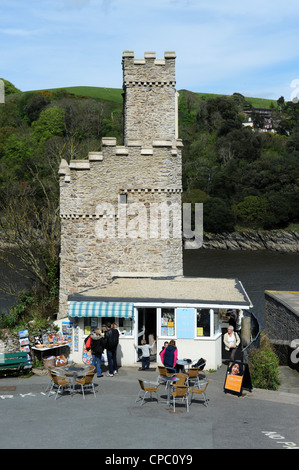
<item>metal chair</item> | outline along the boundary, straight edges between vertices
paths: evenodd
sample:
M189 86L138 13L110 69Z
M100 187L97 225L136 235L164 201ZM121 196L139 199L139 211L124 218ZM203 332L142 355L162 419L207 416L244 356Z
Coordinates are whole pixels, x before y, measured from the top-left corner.
M174 389L171 393L171 394L173 398L173 410L175 413L175 407L176 399L181 399L186 405L187 412L189 412L189 403L188 399L189 389L186 385L178 385L176 384Z
M185 373L177 373L176 376L176 378L180 379L175 383L176 386L187 385L186 381L188 380L188 375Z
M195 368L190 368L187 373L187 383L190 387L190 385L195 385L199 379L199 368L197 368L193 367Z
M66 388L71 392L70 393L73 391L72 384L65 376L59 374L55 371L51 369L48 369L50 375L52 380L48 396L50 396L50 394L53 389L53 388L57 388L55 399L56 400L60 391L61 389L63 393Z
M209 380L205 381L198 381L196 385L197 386L191 387L189 389L189 394L191 394L190 403L191 406L193 395L194 394L200 395L203 397L204 405L207 406L208 406L208 401L209 401L206 395L206 390L210 381Z
M167 377L171 376L176 375L176 373L175 369L171 368L168 368L164 366L158 366L158 370L159 374L156 385L164 384L165 386L167 385L167 381L164 380L163 377Z
M85 374L83 378L77 379L76 380L75 384L81 386L81 390L83 395L83 399L85 399L85 395L84 390L90 388L92 389L94 396L95 397L96 397L93 380L95 373L94 366L92 371L91 369L87 374Z
M140 400L142 400L140 406L142 406L145 400L146 395L149 394L151 399L153 398L151 393L156 393L157 402L158 404L158 392L157 394L158 388L158 384L154 384L148 381L140 379L138 379L139 385L140 385L140 389L136 398L135 403ZM149 384L150 385L145 385L145 384Z

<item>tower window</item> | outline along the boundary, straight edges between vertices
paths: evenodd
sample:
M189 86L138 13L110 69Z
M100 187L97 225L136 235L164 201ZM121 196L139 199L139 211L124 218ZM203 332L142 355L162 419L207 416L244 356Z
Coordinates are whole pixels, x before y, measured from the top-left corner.
M127 202L127 194L120 194L119 197L119 203L122 204L126 204Z

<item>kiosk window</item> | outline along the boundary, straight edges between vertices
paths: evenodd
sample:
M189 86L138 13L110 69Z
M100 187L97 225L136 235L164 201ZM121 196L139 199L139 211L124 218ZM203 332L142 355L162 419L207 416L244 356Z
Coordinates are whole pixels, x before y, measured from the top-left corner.
M175 310L172 308L162 308L161 311L161 336L175 336Z
M99 317L97 318L84 318L84 334L87 335L94 331L95 328L98 327L102 330L108 322L112 323L116 323L119 331L121 335L128 336L132 336L132 324L133 322L131 318L104 317Z
M210 336L210 309L203 309L199 308L197 309L196 328L196 336L199 337L206 336Z

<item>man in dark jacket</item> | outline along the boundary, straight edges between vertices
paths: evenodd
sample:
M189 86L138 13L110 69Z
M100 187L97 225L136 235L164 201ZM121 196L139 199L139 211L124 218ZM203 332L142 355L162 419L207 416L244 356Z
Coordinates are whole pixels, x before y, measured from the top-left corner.
M117 357L116 355L117 347L119 340L119 331L115 328L111 328L111 323L106 323L107 329L105 333L106 346L108 363L108 367L109 371L107 375L111 377L112 377L118 372L117 367Z
M101 359L103 351L105 348L105 341L101 334L100 330L99 328L95 328L94 332L95 333L91 335L91 345L92 361L92 365L96 367L97 375L97 377L102 377L101 364Z

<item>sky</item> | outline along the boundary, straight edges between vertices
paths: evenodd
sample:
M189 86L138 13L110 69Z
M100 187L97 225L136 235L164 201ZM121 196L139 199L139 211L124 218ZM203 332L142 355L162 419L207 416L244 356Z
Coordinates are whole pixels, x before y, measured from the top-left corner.
M154 51L157 58L163 58L165 51L176 51L176 90L185 89L195 92L230 94L237 92L247 96L276 99L282 96L288 101L299 94L299 0L225 0L4 0L0 0L0 77L11 82L22 91L57 88L71 86L94 86L112 88L122 88L122 53L126 50L134 51L135 58L144 58L144 52Z

